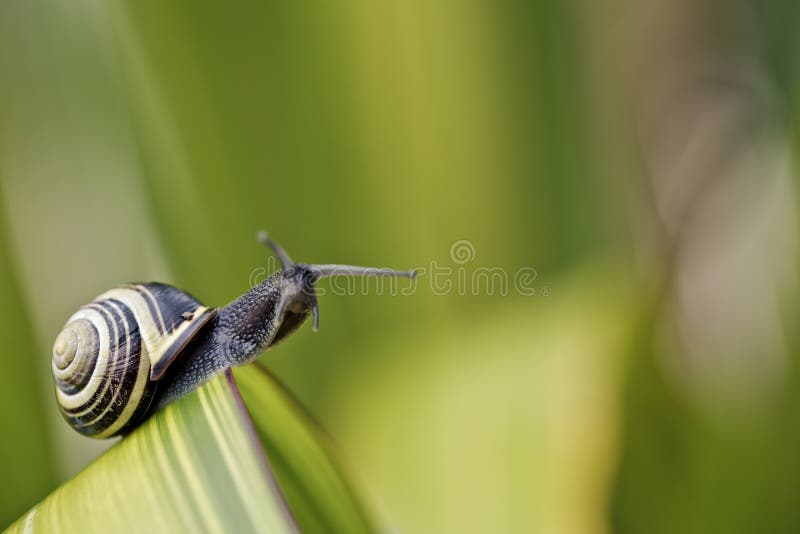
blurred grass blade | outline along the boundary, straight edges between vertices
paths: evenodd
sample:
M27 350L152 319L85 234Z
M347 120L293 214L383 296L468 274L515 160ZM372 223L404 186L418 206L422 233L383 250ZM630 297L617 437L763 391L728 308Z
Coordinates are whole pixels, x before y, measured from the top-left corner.
M0 413L0 426L3 430L4 439L0 440L0 471L4 479L14 484L0 484L0 526L6 525L45 494L56 482L52 443L47 423L45 397L42 391L45 381L40 378L44 371L35 357L36 344L30 326L27 307L22 296L7 231L2 194L0 194L0 293L3 297L3 305L0 311L0 348L0 376L7 377L0 388L0 406L6 407ZM48 391L47 398L53 394Z
M303 532L351 533L372 532L371 522L349 488L340 471L332 460L331 447L328 437L288 391L264 368L255 364L234 370L237 384L274 471L297 521Z
M10 532L34 531L39 532L260 532L278 533L296 532L297 528L274 481L266 459L239 400L230 373L215 379L198 390L156 414L132 434L117 444L73 479L54 492L11 527Z

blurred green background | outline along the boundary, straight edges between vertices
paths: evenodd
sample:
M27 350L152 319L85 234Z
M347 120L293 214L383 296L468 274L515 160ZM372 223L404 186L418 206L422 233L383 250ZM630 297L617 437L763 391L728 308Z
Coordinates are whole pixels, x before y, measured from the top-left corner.
M0 480L0 526L8 524L110 445L82 438L61 421L52 397L49 367L51 342L72 310L113 285L132 280L161 280L185 288L209 304L222 305L247 290L253 270L267 266L267 252L254 241L255 230L266 227L299 261L451 268L449 292L432 288L429 270L411 295L321 296L321 331L305 329L261 359L301 397L337 441L359 489L387 532L656 532L797 532L800 528L800 396L798 318L797 106L800 8L790 0L678 1L498 0L291 2L130 2L14 0L0 3L0 286L5 303L0 312ZM511 282L508 293L468 284L477 269L497 267ZM534 268L533 296L514 289L514 274ZM452 255L451 245L467 239L468 262Z

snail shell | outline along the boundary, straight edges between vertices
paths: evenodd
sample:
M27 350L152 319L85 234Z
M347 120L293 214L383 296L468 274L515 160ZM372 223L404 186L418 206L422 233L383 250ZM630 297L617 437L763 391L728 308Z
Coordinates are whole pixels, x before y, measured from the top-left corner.
M150 283L121 286L104 293L72 315L54 342L52 364L58 406L63 416L74 429L87 436L102 438L125 433L147 415L157 395L158 381L186 346L217 313L217 309L206 307L186 292L165 284Z

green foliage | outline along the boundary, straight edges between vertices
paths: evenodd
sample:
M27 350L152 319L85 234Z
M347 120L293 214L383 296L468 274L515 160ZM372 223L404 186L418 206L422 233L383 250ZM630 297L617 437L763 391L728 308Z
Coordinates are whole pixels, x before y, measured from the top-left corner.
M405 532L733 532L798 530L800 389L797 290L797 205L798 103L797 2L790 0L599 2L580 0L442 0L252 2L11 0L0 3L0 289L7 305L0 311L0 388L3 436L0 463L2 527L99 455L98 445L66 428L51 401L48 348L67 316L91 297L122 281L157 280L178 285L210 305L222 305L246 291L252 274L267 266L268 252L254 243L255 230L266 227L298 261L464 268L536 269L535 296L463 291L435 292L427 275L410 297L322 294L320 333L302 330L262 359L334 436L354 479L360 481L380 528ZM373 524L340 480L327 443L275 383L256 372L236 371L252 422L299 528L363 531ZM451 244L463 238L474 244L476 258L461 265L448 255ZM689 317L686 302L715 305ZM706 199L693 184L711 178ZM123 444L103 460L120 457Z
M230 371L160 411L11 526L9 532L23 532L32 527L37 531L56 532L181 532L296 532L299 528L304 532L370 532L363 515L326 451L328 446L320 443L326 439L292 399L267 372L252 366L236 370L241 384L241 395Z
M2 381L3 386L0 390L0 405L5 407L0 413L0 428L6 429L0 442L0 471L6 483L0 485L0 524L7 524L49 491L57 479L54 463L52 437L45 418L45 400L40 393L45 382L41 376L48 371L30 354L38 347L29 324L26 305L17 283L16 268L9 250L2 201L0 196L0 293L3 297L3 305L0 309L0 347L3 347L0 359L0 376L14 378Z
M372 531L364 512L340 473L333 459L332 447L327 436L313 419L280 383L263 368L257 365L234 369L237 384L246 403L256 431L274 469L279 484L303 532L327 532L366 533Z

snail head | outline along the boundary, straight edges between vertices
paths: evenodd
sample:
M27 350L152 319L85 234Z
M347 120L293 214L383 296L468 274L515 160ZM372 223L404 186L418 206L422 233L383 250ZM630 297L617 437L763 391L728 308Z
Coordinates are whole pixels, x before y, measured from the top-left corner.
M417 275L415 271L400 271L392 269L333 264L315 264L295 263L284 249L276 242L270 238L266 232L262 230L257 235L258 241L271 249L281 264L282 273L281 284L281 296L276 315L282 321L287 318L287 314L298 315L305 315L310 311L313 317L313 331L317 330L319 326L319 312L315 285L317 281L324 278L364 276L388 276L413 278Z

